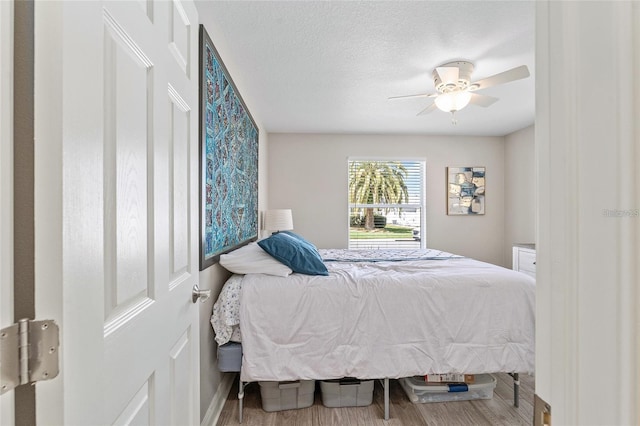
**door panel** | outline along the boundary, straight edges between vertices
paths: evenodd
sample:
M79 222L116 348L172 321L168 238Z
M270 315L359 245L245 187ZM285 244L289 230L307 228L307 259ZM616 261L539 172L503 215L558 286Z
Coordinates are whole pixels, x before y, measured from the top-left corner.
M150 381L145 383L129 402L121 414L112 425L116 426L143 425L156 424L152 420L152 411L150 405L150 395L153 394L152 382Z
M191 75L191 57L192 51L190 48L191 40L191 36L190 32L195 28L191 23L182 2L178 0L174 0L171 4L170 9L169 29L170 39L169 48L176 62L185 74L188 79Z
M40 386L37 393L38 420L46 423L82 424L152 424L156 423L199 424L198 309L191 301L191 289L197 282L197 204L197 113L198 80L185 71L197 67L197 15L193 2L58 2L52 5L36 4L36 64L41 53L45 58L60 40L59 69L52 70L64 87L59 100L48 96L35 99L43 121L36 112L36 132L43 137L53 134L59 138L61 215L59 240L36 237L36 250L43 252L60 243L62 269L53 280L65 296L55 301L40 300L45 310L56 304L62 318L62 407L56 407L46 385ZM61 123L46 124L50 108L62 108ZM39 18L48 20L48 37L38 38ZM50 77L43 68L36 71L36 85ZM36 225L47 221L44 211L36 209ZM36 298L45 281L36 279ZM41 265L46 272L46 260Z
M153 269L153 259L148 256L148 237L154 233L149 227L148 187L152 185L153 179L147 167L148 146L152 141L147 133L154 119L151 109L154 101L150 75L153 71L150 59L113 17L105 12L104 93L104 183L105 315L108 322L143 302L153 293L148 271Z
M170 370L170 384L171 394L170 401L171 412L170 414L171 424L179 424L187 419L189 424L197 424L200 418L194 419L191 408L195 402L193 399L193 383L190 372L193 369L191 363L193 359L192 349L193 347L191 330L189 329L181 336L172 348L169 354Z
M171 220L170 224L171 254L171 287L187 277L193 273L189 249L192 243L190 235L188 231L190 226L189 207L189 201L190 195L187 189L196 184L190 180L190 146L193 142L190 138L190 124L191 116L189 107L173 87L169 86L170 138L169 140L172 162L170 169L170 214Z

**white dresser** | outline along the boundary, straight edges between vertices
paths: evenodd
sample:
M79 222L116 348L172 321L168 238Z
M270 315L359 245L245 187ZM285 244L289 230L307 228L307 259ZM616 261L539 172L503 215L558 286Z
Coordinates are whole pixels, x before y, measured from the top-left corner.
M522 272L534 278L536 277L536 255L535 244L515 244L513 247L513 258L512 269L518 271Z

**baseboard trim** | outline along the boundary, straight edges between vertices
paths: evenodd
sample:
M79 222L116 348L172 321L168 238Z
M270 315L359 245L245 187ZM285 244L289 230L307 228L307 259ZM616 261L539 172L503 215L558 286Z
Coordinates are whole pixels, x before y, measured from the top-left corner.
M221 381L209 407L201 423L201 426L215 426L218 420L234 381L237 376L237 373L224 373Z

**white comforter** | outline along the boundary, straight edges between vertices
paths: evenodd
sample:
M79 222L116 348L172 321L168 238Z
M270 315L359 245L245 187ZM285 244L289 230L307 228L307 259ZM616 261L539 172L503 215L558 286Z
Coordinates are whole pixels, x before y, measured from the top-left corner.
M242 381L316 379L355 377L362 379L381 378L397 378L429 373L534 372L534 280L524 274L467 258L446 259L369 262L326 262L330 276L311 276L294 274L286 278L256 274L245 275L242 281L240 311L243 351Z

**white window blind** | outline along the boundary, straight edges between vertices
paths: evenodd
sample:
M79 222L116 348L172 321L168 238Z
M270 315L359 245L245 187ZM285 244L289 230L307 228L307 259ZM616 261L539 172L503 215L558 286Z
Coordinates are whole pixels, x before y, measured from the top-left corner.
M424 213L425 202L424 198L425 164L424 160L348 159L349 186L348 191L349 213L349 248L381 249L386 248L417 248L425 246Z

